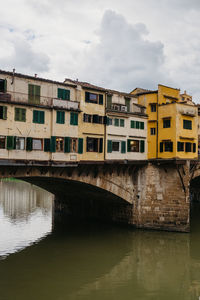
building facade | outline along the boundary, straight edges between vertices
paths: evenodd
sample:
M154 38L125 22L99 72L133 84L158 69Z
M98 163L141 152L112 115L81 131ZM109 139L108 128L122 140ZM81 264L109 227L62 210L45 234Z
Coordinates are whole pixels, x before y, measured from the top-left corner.
M136 89L132 91L132 95L137 95L139 103L143 105L147 108L148 120L147 132L148 148L148 159L169 159L173 158L184 159L197 159L198 153L198 113L197 106L192 102L192 98L185 93L180 96L180 90L158 84L158 90L154 91L143 90L141 89Z

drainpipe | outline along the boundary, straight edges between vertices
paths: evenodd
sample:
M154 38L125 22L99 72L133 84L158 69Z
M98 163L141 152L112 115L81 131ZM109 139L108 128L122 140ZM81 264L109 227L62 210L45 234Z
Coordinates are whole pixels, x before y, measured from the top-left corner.
M108 124L104 124L104 163L106 159L106 137L107 127L106 129L107 125ZM106 118L106 107L107 93L105 93L105 101L104 106L105 116ZM105 121L105 118L104 119Z
M15 68L14 67L13 71L11 85L14 83Z
M156 143L156 159L158 159L158 136L159 132L158 127L158 115L159 117L158 110L158 92L157 94L157 128Z

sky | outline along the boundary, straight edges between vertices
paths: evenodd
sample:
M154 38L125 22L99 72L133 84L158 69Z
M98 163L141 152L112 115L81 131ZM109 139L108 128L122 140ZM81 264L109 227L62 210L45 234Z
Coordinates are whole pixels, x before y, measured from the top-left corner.
M84 0L7 0L1 5L0 14L0 34L1 38L0 55L0 69L11 71L15 68L16 72L34 76L35 72L40 77L61 81L67 78L76 79L119 91L129 92L138 87L156 90L159 83L181 89L182 92L186 91L193 96L195 102L200 104L200 0Z

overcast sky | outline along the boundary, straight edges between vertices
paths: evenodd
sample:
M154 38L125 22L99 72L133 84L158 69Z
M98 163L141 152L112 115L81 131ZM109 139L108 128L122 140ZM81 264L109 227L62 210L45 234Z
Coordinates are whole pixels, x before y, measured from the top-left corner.
M66 78L77 79L109 88L128 92L137 87L156 89L158 83L172 86L192 94L195 102L200 102L200 0L7 0L1 5L0 14L0 34L1 38L0 55L0 69L11 71L14 67L17 72L33 75L37 73L40 77L62 81Z

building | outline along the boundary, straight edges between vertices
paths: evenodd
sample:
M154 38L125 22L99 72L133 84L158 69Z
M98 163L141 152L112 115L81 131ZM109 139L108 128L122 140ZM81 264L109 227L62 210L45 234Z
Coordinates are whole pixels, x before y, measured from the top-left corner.
M148 159L169 159L173 158L186 159L197 159L198 141L198 135L197 131L198 125L198 115L197 106L192 102L192 98L185 93L180 95L180 90L162 85L158 85L158 90L152 91L137 88L130 93L138 97L138 103L145 106L147 108L148 122L147 130L148 150Z
M126 93L122 93L115 91L108 90L107 93L106 114L107 118L106 134L107 146L106 156L106 160L143 160L147 159L147 116L145 112L146 108L143 106L138 104L138 99L133 95Z

